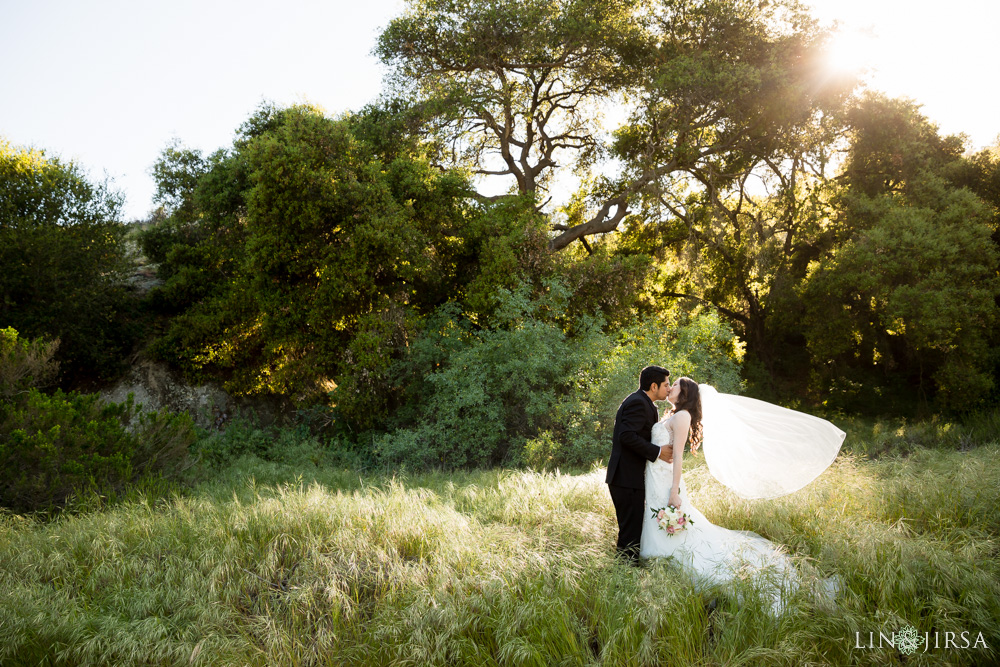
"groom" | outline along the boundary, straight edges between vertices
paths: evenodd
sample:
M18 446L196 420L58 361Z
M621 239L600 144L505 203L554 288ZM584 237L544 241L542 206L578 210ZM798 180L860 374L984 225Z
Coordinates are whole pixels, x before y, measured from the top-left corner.
M616 414L611 453L606 480L615 509L619 530L616 548L618 554L634 565L638 562L639 547L645 508L645 473L646 461L653 461L658 458L672 462L672 446L659 447L650 443L652 427L658 421L658 412L653 402L665 400L669 389L669 371L659 366L648 366L641 371L639 381L640 387L622 402Z

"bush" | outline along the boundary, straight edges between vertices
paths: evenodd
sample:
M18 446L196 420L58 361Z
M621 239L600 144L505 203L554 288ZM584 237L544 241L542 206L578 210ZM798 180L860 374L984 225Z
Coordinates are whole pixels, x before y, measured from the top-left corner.
M581 367L573 396L565 402L575 408L558 410L554 416L561 428L554 432L543 432L525 443L522 462L536 469L563 467L583 468L605 460L609 454L615 415L622 400L637 389L639 373L643 367L653 364L667 367L672 377L689 376L701 383L711 384L725 393L740 393L742 386L740 375L742 349L730 327L715 314L704 314L681 320L650 320L619 333L617 343L607 340L603 346L594 348L596 356Z
M64 381L71 382L112 375L121 369L124 359L141 334L142 324L124 281L129 269L124 239L127 227L119 220L122 198L105 184L92 184L77 165L46 156L42 151L18 148L0 138L0 267L0 326L15 326L23 335L60 338L58 354Z
M56 391L51 397L31 387L17 402L0 403L0 467L6 472L0 483L0 504L19 512L43 510L62 505L71 495L86 490L105 491L116 490L148 473L170 477L180 472L186 463L188 446L195 440L194 426L189 416L172 414L165 411L137 416L131 397L124 404L103 403L98 395Z
M562 458L561 454L565 449L559 441L554 438L551 431L546 430L539 433L537 437L528 440L525 444L523 454L524 463L535 470L548 470L555 467L557 458Z
M637 389L640 368L650 364L666 365L674 376L685 375L714 385L721 391L738 393L742 387L739 374L742 351L729 327L715 315L702 315L682 321L652 320L621 334L617 342L600 331L600 321L584 318L574 322L561 317L570 293L559 281L548 281L544 292L533 297L525 284L513 291L500 290L493 326L477 332L463 322L456 308L445 308L429 321L423 337L412 345L409 371L412 375L410 409L400 413L399 429L374 438L375 455L386 464L422 468L429 466L455 467L527 464L541 469L562 466L585 467L608 456L615 412L625 396Z
M336 439L326 439L311 432L309 425L304 423L288 427L260 427L248 418L236 417L224 431L211 433L191 446L191 454L204 465L204 469L214 474L242 458L248 458L290 466L300 470L321 467L344 466L354 469L366 468L370 462L365 460L344 443Z
M26 391L30 388L45 386L54 379L59 365L52 358L58 346L58 340L47 342L40 339L32 341L19 339L17 330L10 327L0 330L0 401L10 400L16 395Z
M285 463L304 463L311 462L318 465L317 455L320 450L319 441L303 428L261 428L246 418L235 418L224 431L212 433L192 447L192 454L209 467L219 469L244 456L251 456L266 461Z
M384 462L420 468L428 466L461 467L519 463L524 442L546 428L565 438L566 424L581 407L571 399L581 366L598 357L604 338L596 321L585 321L570 333L559 317L570 294L560 283L549 281L540 295L532 296L530 286L523 284L513 291L497 291L498 307L490 327L474 333L453 308L440 312L421 343L416 345L410 363L418 369L439 354L426 378L418 381L413 392L417 409L405 414L413 421L375 440L375 452Z
M729 325L714 312L677 318L652 319L621 332L617 342L595 368L595 376L589 384L592 389L587 399L595 406L600 440L610 442L615 414L622 400L637 389L640 370L647 365L660 365L670 371L672 380L685 375L700 383L709 384L726 393L741 393L744 384L739 376L744 349Z

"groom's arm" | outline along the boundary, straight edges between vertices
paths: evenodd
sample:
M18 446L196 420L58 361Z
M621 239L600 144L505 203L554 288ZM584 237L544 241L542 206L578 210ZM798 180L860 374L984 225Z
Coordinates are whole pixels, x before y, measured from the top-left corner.
M640 401L632 401L624 406L621 414L622 428L619 442L624 447L650 461L656 460L661 452L661 448L653 444L639 435L646 421L646 408Z

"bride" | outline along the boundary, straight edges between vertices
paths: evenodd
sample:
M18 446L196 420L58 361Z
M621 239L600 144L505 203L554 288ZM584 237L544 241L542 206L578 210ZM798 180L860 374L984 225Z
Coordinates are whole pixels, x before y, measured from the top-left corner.
M645 479L646 511L640 539L640 557L673 557L701 584L725 584L735 579L750 580L764 591L776 616L784 609L784 599L800 586L800 575L783 548L753 532L730 530L713 524L690 502L682 476L684 445L690 441L693 454L703 445L710 473L743 498L772 498L794 492L812 481L835 460L846 434L825 420L749 398L718 393L712 386L698 384L684 376L671 384L666 397L674 408L652 428L652 444L673 447L673 462L657 459L646 464ZM686 529L671 533L661 528L653 511L670 506L687 515ZM835 593L836 582L830 579L823 582L828 597Z

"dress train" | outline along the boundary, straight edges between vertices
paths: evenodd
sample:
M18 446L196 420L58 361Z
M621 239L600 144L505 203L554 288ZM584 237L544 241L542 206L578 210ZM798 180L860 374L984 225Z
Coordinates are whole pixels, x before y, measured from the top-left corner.
M640 556L644 558L659 557L672 557L694 576L697 583L710 585L743 580L760 587L771 603L771 611L776 617L784 611L787 598L797 591L801 584L801 578L793 561L782 547L751 531L732 530L713 524L690 502L682 475L679 490L681 504L680 511L688 514L693 524L673 536L659 529L650 509L667 507L673 478L673 465L658 459L646 464L646 508L640 543ZM668 426L669 422L661 421L653 428L653 443L661 446L670 443L672 431ZM838 587L834 579L823 581L824 597L832 599Z

